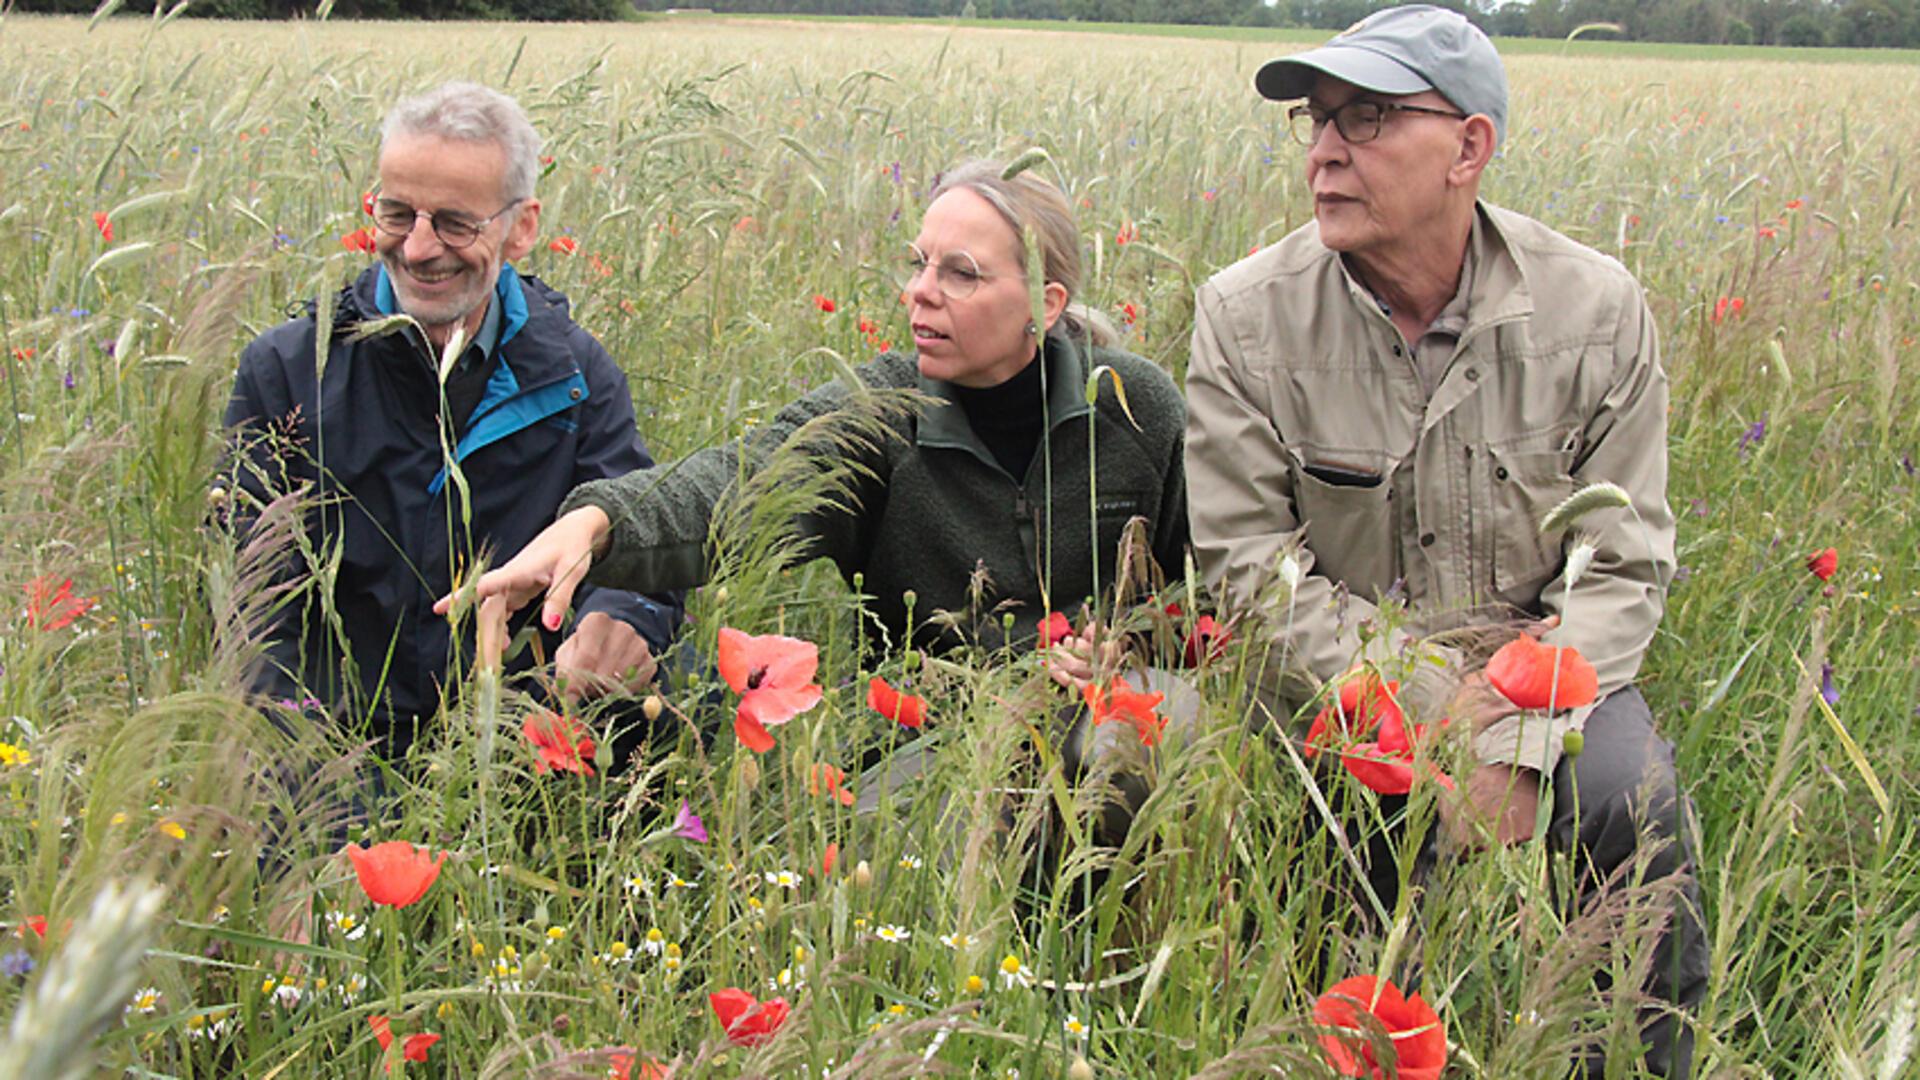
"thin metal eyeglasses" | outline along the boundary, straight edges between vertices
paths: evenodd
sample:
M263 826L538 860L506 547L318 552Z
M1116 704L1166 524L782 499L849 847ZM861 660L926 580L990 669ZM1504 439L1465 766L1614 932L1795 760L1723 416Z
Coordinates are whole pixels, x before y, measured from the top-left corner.
M1317 141L1328 122L1332 121L1342 138L1350 144L1366 143L1378 138L1389 114L1398 112L1422 114L1457 119L1466 119L1466 114L1423 106L1365 100L1354 100L1329 111L1309 104L1294 105L1287 112L1290 136L1303 146L1312 147Z
M970 253L963 251L949 253L938 263L932 263L914 243L908 243L908 249L896 273L897 284L905 292L922 273L931 269L935 275L935 281L942 294L952 300L963 300L974 294L982 282L994 280L1003 277L1024 277L1018 274L996 274L983 271Z
M421 216L426 217L433 231L443 245L451 249L461 249L472 245L490 223L522 202L525 198L515 198L493 214L476 220L461 212L449 210L425 211L396 200L381 198L374 201L373 216L375 227L391 236L405 238L411 234Z

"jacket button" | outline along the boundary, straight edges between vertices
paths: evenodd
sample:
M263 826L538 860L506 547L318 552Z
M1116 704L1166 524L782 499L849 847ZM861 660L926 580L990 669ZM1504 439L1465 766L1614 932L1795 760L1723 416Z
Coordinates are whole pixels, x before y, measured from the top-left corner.
M570 390L570 398L576 401L580 399L582 395L582 391L576 387Z
M1399 357L1403 355L1403 350L1401 346L1395 344L1392 351L1395 356Z
M1509 473L1506 467L1502 466L1496 468L1495 475L1498 480L1504 481L1509 478Z
M1470 381L1477 381L1479 377L1479 372L1477 368L1471 367L1465 370L1465 377Z
M1436 542L1436 534L1430 531L1425 533L1419 538L1419 542L1422 547L1430 547Z

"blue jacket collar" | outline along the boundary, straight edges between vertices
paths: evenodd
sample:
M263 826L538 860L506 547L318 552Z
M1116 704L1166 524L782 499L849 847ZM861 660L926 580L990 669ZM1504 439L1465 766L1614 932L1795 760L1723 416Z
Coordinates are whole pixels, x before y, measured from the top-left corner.
M510 263L503 263L496 281L492 302L499 305L502 320L496 349L510 341L528 321L528 308L518 273ZM400 313L401 308L390 278L384 264L375 264L376 278L374 285L374 300L378 312L384 316Z

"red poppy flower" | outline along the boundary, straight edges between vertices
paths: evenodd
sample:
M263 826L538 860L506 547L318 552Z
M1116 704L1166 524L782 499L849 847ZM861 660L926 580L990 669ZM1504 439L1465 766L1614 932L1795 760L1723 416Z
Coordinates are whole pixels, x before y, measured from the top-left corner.
M375 239L371 230L361 227L345 234L340 238L343 248L352 251L356 251L370 254L376 251Z
M767 727L783 724L816 706L822 698L822 689L813 682L818 666L818 649L813 643L778 635L753 636L729 627L719 630L717 664L724 681L741 696L735 719L735 733L741 742L756 753L764 753L775 745Z
M1739 316L1744 308L1744 298L1723 296L1717 299L1711 321L1716 325L1723 323L1727 318Z
M1093 724L1097 726L1112 721L1123 721L1133 724L1142 745L1152 746L1158 743L1167 721L1154 710L1165 697L1160 693L1150 694L1134 690L1123 682L1116 681L1107 689L1090 682L1083 689L1083 695L1093 715Z
M1124 321L1127 325L1131 325L1137 321L1138 317L1138 310L1135 304L1131 302L1126 302L1122 304L1121 309Z
M1308 731L1304 754L1310 759L1329 743L1331 729L1337 724L1341 732L1349 738L1371 733L1377 726L1388 725L1401 732L1404 718L1397 702L1398 681L1388 681L1383 684L1373 672L1363 672L1346 680L1342 685L1334 703L1328 705L1317 714Z
M844 786L845 773L836 766L825 763L816 763L810 771L808 789L809 795L818 796L824 792L849 808L856 803L856 796L852 790Z
M92 215L92 221L104 241L110 244L114 239L114 229L107 213L103 211L95 211Z
M610 1080L664 1080L668 1075L666 1068L656 1061L649 1059L640 1059L637 1073L633 1068L637 1055L632 1049L623 1047L612 1051L608 1058Z
M1414 746L1425 738L1428 725L1414 724L1410 738L1403 722L1395 720L1381 722L1377 740L1360 743L1341 754L1341 763L1361 784L1380 794L1405 795L1411 791L1414 781ZM1429 762L1426 769L1433 780L1451 791L1455 785L1451 778Z
M1785 202L1784 210L1795 211L1802 209L1805 205L1805 201L1799 197Z
M710 994L710 1003L731 1042L742 1047L757 1046L770 1040L787 1019L790 1007L783 996L762 1003L745 990L730 987Z
M833 300L822 294L814 294L812 297L813 304L820 310L825 313L835 313L837 306Z
M361 204L363 211L366 215L370 216L374 213L375 193L369 190L363 193Z
M550 771L562 771L591 776L595 773L590 762L597 747L583 724L575 718L543 710L530 715L523 721L522 734L529 746L536 751L535 772L542 775Z
M877 325L871 320L865 317L861 317L858 321L857 328L860 333L870 335L877 333Z
M1074 635L1072 625L1064 614L1056 611L1048 613L1037 625L1038 636L1043 647L1050 647Z
M1495 653L1484 668L1488 683L1521 709L1575 708L1589 704L1597 698L1597 673L1575 648L1548 646L1530 635L1522 634Z
M33 347L30 346L26 347L17 347L12 350L12 355L15 360L24 362L33 358L37 353L37 349Z
M821 868L822 878L830 878L839 856L839 846L837 842L829 842L823 854Z
M1137 228L1129 221L1123 224L1116 232L1114 239L1116 246L1124 246L1137 240L1138 236Z
M368 848L350 844L344 849L353 865L359 881L369 900L377 904L395 907L405 907L421 899L437 878L447 854L443 851L436 857L404 841L388 841Z
M1778 230L1772 226L1758 226L1757 231L1759 236L1768 239L1776 239L1778 235Z
M24 587L28 597L27 613L29 626L44 631L53 631L67 627L96 605L97 599L74 597L72 579L65 579L55 586L51 574L35 579Z
M1838 559L1837 549L1829 547L1811 554L1806 559L1806 568L1815 576L1824 582L1830 580L1837 571Z
M48 925L46 917L42 915L30 915L24 917L16 928L15 936L24 938L27 931L31 931L38 939L45 940Z
M1320 1033L1319 1042L1333 1070L1342 1076L1382 1079L1391 1076L1404 1080L1438 1080L1446 1064L1446 1043L1444 1030L1435 1011L1416 993L1406 997L1391 982L1378 980L1372 976L1357 976L1342 980L1318 998L1311 1013L1315 1023L1343 1030ZM1393 1045L1393 1072L1388 1072L1376 1057L1373 1043L1359 1027L1362 1013L1372 1016L1385 1030Z
M407 1036L402 1043L402 1056L404 1060L423 1063L427 1062L429 1048L440 1040L441 1035L423 1032ZM394 1040L388 1016L372 1015L368 1019L383 1053L390 1048Z
M1231 631L1220 626L1212 616L1203 614L1196 619L1191 633L1186 640L1184 648L1184 660L1187 667L1199 667L1224 655L1226 646L1231 637Z
M549 250L558 254L572 255L576 253L578 246L576 239L569 235L563 235L549 242Z
M870 678L868 700L869 706L884 716L907 728L919 728L924 724L926 713L926 703L923 698L897 690L879 676Z

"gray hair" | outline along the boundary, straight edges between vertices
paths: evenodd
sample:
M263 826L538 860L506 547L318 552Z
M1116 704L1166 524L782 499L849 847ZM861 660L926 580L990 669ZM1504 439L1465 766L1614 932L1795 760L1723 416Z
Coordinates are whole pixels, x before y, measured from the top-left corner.
M1114 345L1120 336L1106 317L1074 300L1079 291L1083 269L1080 237L1068 199L1057 187L1026 169L1009 178L1003 176L1007 163L988 160L968 160L943 173L931 194L929 202L953 190L966 190L984 199L1012 226L1019 241L1018 253L1023 270L1028 259L1028 238L1038 245L1044 280L1064 286L1070 302L1060 318L1069 332L1095 345Z
M395 135L426 136L480 143L494 143L502 149L506 162L502 196L507 199L525 199L533 197L542 142L519 103L496 90L471 82L449 82L395 104L384 119L381 131L382 149Z

